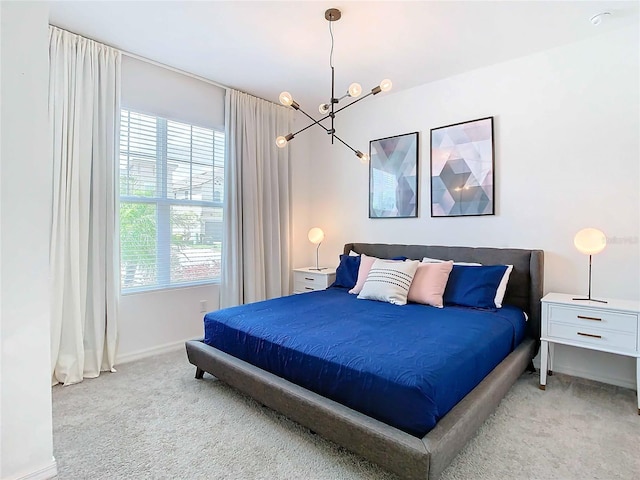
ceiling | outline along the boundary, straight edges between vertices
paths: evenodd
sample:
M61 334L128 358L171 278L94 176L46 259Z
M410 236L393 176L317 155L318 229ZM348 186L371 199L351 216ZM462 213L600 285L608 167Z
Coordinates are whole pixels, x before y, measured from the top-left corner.
M366 93L384 78L392 79L395 92L471 70L601 34L621 27L638 24L640 2L634 1L342 1L237 1L50 1L50 23L57 26L138 55L276 102L281 91L288 90L304 110L312 114L317 111L317 104L329 100L331 81L329 59L331 43L328 21L323 17L326 8L340 8L343 17L332 25L335 42L333 58L336 80L336 96L342 95L352 81L360 82ZM606 11L613 14L597 26L588 21L591 16Z

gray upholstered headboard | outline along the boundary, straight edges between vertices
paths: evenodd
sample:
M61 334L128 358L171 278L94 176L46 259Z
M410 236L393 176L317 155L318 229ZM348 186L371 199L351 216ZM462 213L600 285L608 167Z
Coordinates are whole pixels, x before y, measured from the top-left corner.
M513 266L505 296L504 303L520 307L529 315L528 332L532 338L539 340L541 332L541 306L540 301L543 295L543 278L544 254L542 250L478 247L436 246L388 244L349 243L344 245L344 253L347 254L352 250L357 253L382 258L391 258L399 256L405 256L411 259L421 260L423 257L427 257L465 262L477 262L485 265L508 264Z

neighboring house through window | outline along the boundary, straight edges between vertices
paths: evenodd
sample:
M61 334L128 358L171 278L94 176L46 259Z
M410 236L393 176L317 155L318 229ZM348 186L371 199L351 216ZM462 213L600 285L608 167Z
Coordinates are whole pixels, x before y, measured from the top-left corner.
M215 282L219 280L222 242L224 159L224 131L200 127L124 109L121 112L120 140L120 229L121 251L121 286L124 293L136 291Z

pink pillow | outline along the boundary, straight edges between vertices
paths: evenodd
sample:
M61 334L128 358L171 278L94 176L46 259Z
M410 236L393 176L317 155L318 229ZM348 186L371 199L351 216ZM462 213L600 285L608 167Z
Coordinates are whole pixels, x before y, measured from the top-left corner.
M362 254L361 256L357 279L355 286L350 290L349 289L348 293L353 294L358 294L361 292L365 282L373 264L377 258L369 256Z
M443 308L443 294L446 287L449 275L453 267L453 261L449 261L438 263L421 263L417 269L408 293L408 301L418 303L429 305L440 308Z

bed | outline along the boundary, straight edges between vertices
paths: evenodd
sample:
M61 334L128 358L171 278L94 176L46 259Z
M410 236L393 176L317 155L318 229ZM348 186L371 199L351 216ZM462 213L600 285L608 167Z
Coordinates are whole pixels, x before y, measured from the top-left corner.
M196 379L207 372L321 435L406 478L436 479L495 408L516 380L528 367L537 351L540 332L540 302L543 286L543 252L538 250L353 243L344 246L345 256L350 252L383 258L405 257L418 260L427 257L479 263L486 265L505 264L513 265L500 318L485 319L482 312L474 311L456 322L470 322L467 327L473 335L474 316L484 323L491 321L491 330L512 346L501 354L497 346L490 349L498 357L488 358L482 351L476 358L470 381L477 386L465 387L466 379L458 378L450 365L436 358L439 374L427 375L427 384L420 375L405 368L409 363L399 355L390 355L383 340L370 338L368 359L374 363L375 376L362 374L368 368L352 370L333 361L332 355L339 355L340 340L323 346L320 336L337 336L335 322L350 322L344 330L357 333L341 343L349 344L356 338L367 338L365 318L357 318L365 302L377 308L373 315L368 310L369 324L385 338L390 338L389 322L374 323L376 319L402 311L408 316L402 330L407 338L394 338L390 343L399 345L419 336L412 332L411 311L428 308L444 319L439 327L425 335L426 346L419 346L419 351L429 350L429 338L449 322L444 316L457 314L455 306L439 309L415 305L397 306L375 302L358 300L337 288L222 310L220 314L207 316L205 339L188 341L186 347L189 360L196 368ZM281 303L297 317L312 316L314 302L331 306L335 303L344 314L337 319L335 314L308 329L297 327L288 320L280 320L277 307ZM403 388L392 391L378 371L383 369L383 362L391 377L402 378ZM437 375L456 378L456 388L444 389L430 383ZM434 407L429 400L445 390L466 392L465 388L472 388L460 398L450 395L440 395ZM257 351L278 350L280 361L254 355ZM308 358L325 357L330 349L329 361L323 365L316 365ZM407 422L405 417L394 415L400 409L411 413L411 421ZM384 393L384 398L376 400L375 383ZM269 328L260 324L262 317L269 317ZM415 395L433 387L432 395ZM517 321L523 310L529 321ZM384 410L384 404L404 407ZM340 380L337 371L348 380ZM436 344L447 344L439 338Z

